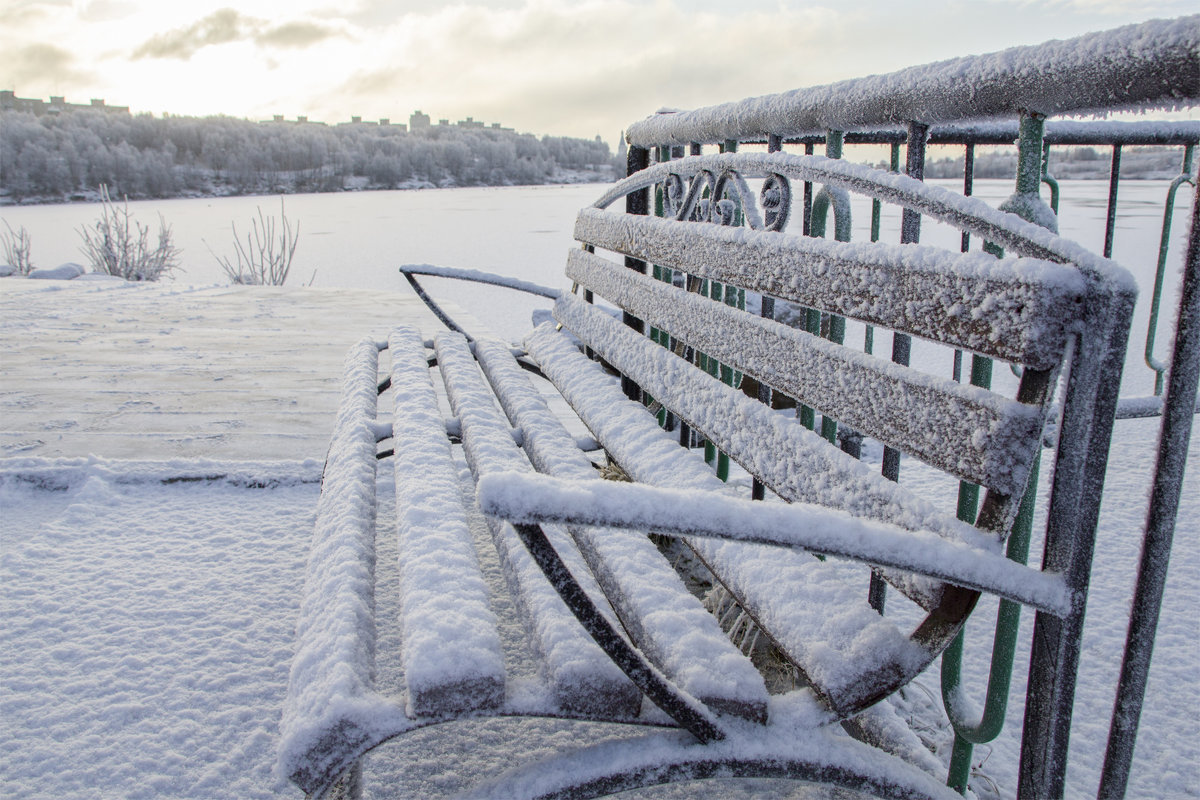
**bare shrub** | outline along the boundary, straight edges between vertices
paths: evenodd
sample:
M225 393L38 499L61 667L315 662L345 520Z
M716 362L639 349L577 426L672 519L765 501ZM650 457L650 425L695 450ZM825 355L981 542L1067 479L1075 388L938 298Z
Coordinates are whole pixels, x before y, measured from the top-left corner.
M4 221L6 231L0 234L0 247L3 251L5 263L14 268L16 274L25 275L32 271L33 267L30 254L31 242L30 234L23 225L15 232L8 222Z
M107 186L101 184L101 218L89 227L83 227L79 231L84 243L81 249L96 271L134 281L155 281L179 266L179 250L173 245L171 230L159 214L158 245L151 247L149 239L149 227L134 220L126 199L123 206L118 206L110 200Z
M272 216L265 216L261 208L257 208L257 219L252 219L252 226L243 243L236 230L236 223L231 223L234 239L236 264L227 257L219 256L208 248L234 284L283 286L287 279L299 236L299 221L293 226L286 216L282 196L279 222Z

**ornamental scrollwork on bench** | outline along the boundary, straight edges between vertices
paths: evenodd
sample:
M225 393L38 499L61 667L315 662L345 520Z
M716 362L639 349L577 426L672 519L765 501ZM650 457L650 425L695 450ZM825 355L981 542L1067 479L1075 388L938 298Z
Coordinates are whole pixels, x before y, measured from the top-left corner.
M739 171L726 168L718 176L709 170L700 170L687 183L680 174L670 173L661 185L664 216L679 221L707 222L727 226L735 224L738 208L742 210L746 223L754 230L781 231L786 228L791 214L792 195L790 182L786 176L776 173L767 173L757 198Z

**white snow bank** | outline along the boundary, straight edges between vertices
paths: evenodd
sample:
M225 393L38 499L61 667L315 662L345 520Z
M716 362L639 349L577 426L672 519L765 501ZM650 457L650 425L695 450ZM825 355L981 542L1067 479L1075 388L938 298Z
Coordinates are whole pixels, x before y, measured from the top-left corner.
M31 270L26 278L33 279L56 280L70 280L75 279L85 274L86 270L83 266L73 262L69 262L53 268L42 268Z

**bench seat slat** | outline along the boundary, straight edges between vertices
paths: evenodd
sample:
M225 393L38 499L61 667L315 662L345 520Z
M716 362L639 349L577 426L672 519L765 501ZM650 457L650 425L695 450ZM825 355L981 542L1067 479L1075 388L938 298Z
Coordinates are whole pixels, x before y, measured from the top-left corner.
M755 618L772 620L771 635L793 661L810 676L820 676L829 683L818 690L836 710L841 694L877 677L880 664L911 670L928 663L928 655L893 624L867 606L862 590L839 598L836 615L824 604L829 600L830 582L819 577L825 569L835 569L834 563L821 563L808 554L760 545L688 538L688 542ZM577 350L567 337L544 324L525 340L529 352L597 438L635 480L656 486L703 489L732 494L735 490L722 482L695 452L682 449L640 404L626 399L615 380ZM837 651L847 641L855 642L854 652L871 653L873 657L852 662ZM556 312L576 302L569 298L556 307ZM636 337L669 356L668 352L640 336Z
M1029 464L1038 441L1043 409L1013 401L983 389L932 376L872 356L770 320L763 319L656 280L582 250L572 250L568 259L567 276L648 323L666 331L724 364L728 364L853 428L960 478L1014 496L1024 489L1024 475L1012 471L1012 464Z
M280 764L287 775L307 791L322 786L346 768L363 748L376 742L389 731L402 730L408 722L401 708L374 691L374 602L376 447L375 422L377 403L378 345L366 338L352 348L345 360L343 388L323 478L296 632L296 646L281 723Z
M822 310L943 342L978 353L1042 369L1053 368L1062 356L1068 333L1080 320L1085 285L1077 268L1036 259L997 259L985 253L960 254L922 245L895 245L831 242L818 238L585 209L576 218L575 239L595 246Z
M497 551L548 684L558 706L575 713L623 718L635 717L641 705L641 692L597 645L573 615L527 551L511 524L490 517L488 522ZM435 340L435 351L453 411L461 421L464 451L476 479L490 472L532 471L532 466L514 442L509 424L497 408L462 335L442 333ZM575 545L566 532L554 526L544 526L544 532L581 587L615 626L620 624Z
M459 478L429 372L426 351L418 331L411 327L397 330L390 338L394 403L393 429L398 532L400 551L401 633L402 655L410 716L432 716L497 707L505 700L504 662L496 621L488 603L488 592L473 545L465 507L453 499L460 496Z
M644 535L614 537L609 530L587 526L570 526L571 533L634 642L669 677L711 709L753 720L765 721L768 694L761 675L730 641L713 617L691 593L652 542ZM541 472L574 482L601 482L599 474L516 363L507 345L482 339L476 342L476 355L511 422L523 432L524 449L536 468Z

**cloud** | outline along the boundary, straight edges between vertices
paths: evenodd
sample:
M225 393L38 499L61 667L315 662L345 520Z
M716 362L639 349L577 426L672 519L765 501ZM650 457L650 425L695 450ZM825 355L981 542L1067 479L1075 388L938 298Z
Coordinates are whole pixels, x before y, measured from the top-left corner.
M454 6L404 15L367 36L379 55L322 100L362 106L384 96L402 107L422 108L435 117L461 118L468 115L529 130L612 136L621 124L642 116L663 105L690 106L743 96L751 86L759 94L821 81L826 64L812 57L817 48L844 46L855 36L856 16L811 5L799 10L694 11L680 2L528 0L510 7Z
M14 86L35 81L48 82L67 82L81 78L81 73L75 66L75 58L70 52L50 44L38 43L5 52L0 58L0 74L6 75Z
M255 37L255 41L262 45L282 47L294 47L301 48L309 46L333 37L343 35L341 31L332 27L313 22L297 21L283 24L264 31Z
M242 41L251 41L260 46L273 47L304 48L333 37L345 35L339 27L308 21L292 21L273 26L263 19L245 15L232 8L223 8L187 26L155 35L138 47L133 58L172 58L187 60L200 50L206 47Z
M245 18L232 8L223 8L188 26L153 36L136 49L133 58L174 58L186 60L204 47L232 42L245 38L249 33L248 29L257 25L256 21Z

